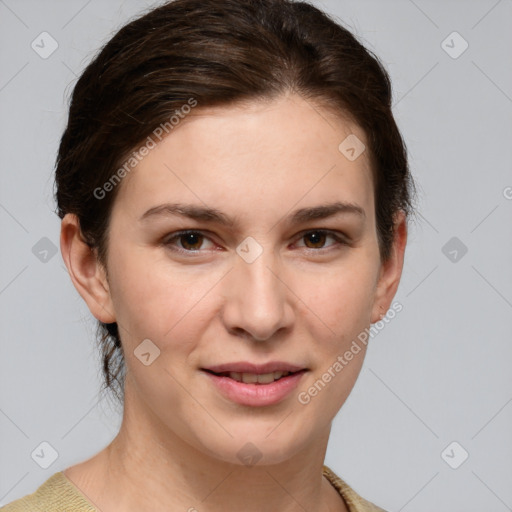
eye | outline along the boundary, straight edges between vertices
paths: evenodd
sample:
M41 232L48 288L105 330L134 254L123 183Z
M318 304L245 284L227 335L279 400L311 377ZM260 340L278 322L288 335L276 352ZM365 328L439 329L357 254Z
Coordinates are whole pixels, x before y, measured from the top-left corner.
M306 232L302 233L300 239L306 239L310 245L306 245L307 249L317 250L321 250L326 248L326 247L318 247L319 245L322 246L325 244L325 240L330 237L330 238L334 239L337 243L329 245L327 248L335 245L348 245L347 241L341 236L334 232L327 230L313 230Z
M190 231L184 231L173 234L171 237L166 238L163 242L164 246L169 246L172 250L189 253L194 252L199 252L201 247L204 240L209 240L202 232L189 230ZM179 242L181 245L181 247L176 247L174 242Z
M174 251L184 253L188 255L192 253L200 253L205 240L212 242L202 231L188 230L174 233L163 240L164 245ZM306 239L307 245L301 246L316 252L320 252L325 249L329 251L329 247L340 245L348 245L348 242L336 232L318 229L320 230L312 230L301 233L300 239ZM336 243L324 247L327 238L333 238Z

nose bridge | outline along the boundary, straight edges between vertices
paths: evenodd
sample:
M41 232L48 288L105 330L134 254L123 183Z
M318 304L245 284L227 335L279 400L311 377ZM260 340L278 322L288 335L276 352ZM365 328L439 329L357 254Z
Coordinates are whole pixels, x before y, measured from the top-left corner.
M231 274L227 301L224 317L230 329L242 329L250 334L255 339L264 340L271 336L276 330L288 324L291 320L287 288L278 276L280 263L277 256L268 246L264 247L253 239L249 240L245 239L237 249L238 256Z
M262 253L255 261L249 263L244 260L238 261L237 266L238 270L237 274L242 283L247 287L248 295L256 300L275 300L282 294L279 285L280 281L276 277L276 258L272 251L268 250Z

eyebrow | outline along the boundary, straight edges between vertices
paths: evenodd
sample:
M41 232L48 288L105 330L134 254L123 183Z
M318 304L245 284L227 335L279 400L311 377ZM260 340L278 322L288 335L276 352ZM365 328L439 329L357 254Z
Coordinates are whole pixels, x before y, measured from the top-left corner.
M196 205L175 203L167 203L149 209L141 216L139 220L145 220L151 217L158 216L179 216L184 217L198 221L214 223L231 228L235 227L238 221L238 217L230 217L218 209ZM324 219L342 214L355 215L365 220L366 216L365 210L355 203L343 202L338 201L333 203L297 209L285 218L286 222L290 224L299 224L314 220Z

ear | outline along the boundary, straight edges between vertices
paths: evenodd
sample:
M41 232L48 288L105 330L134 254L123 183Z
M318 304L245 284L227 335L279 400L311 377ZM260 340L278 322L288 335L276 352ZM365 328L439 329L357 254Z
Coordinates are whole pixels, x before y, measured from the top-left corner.
M407 239L407 225L405 213L402 210L395 215L395 234L391 250L389 259L381 264L380 272L377 284L371 318L371 323L375 323L384 317L389 308L398 288L403 268L404 256Z
M82 235L78 218L73 214L66 214L61 223L61 232L60 237L61 253L74 286L87 304L94 317L102 322L107 323L115 322L115 317L105 270L97 258L97 251L87 244Z

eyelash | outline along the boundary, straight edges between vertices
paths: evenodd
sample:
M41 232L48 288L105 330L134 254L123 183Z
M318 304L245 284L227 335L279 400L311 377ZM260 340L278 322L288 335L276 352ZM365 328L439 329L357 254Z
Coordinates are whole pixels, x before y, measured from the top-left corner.
M187 255L200 254L202 250L189 250L174 246L172 242L186 235L193 234L198 234L209 239L209 237L203 232L199 230L186 230L173 233L171 237L167 237L162 241L163 245L169 248L173 251ZM318 249L310 248L305 248L310 251L321 253L331 250L331 248L337 245L346 246L350 244L341 236L340 236L334 231L322 229L315 229L302 232L300 235L299 240L310 234L315 233L329 236L336 240L337 243L327 247Z

